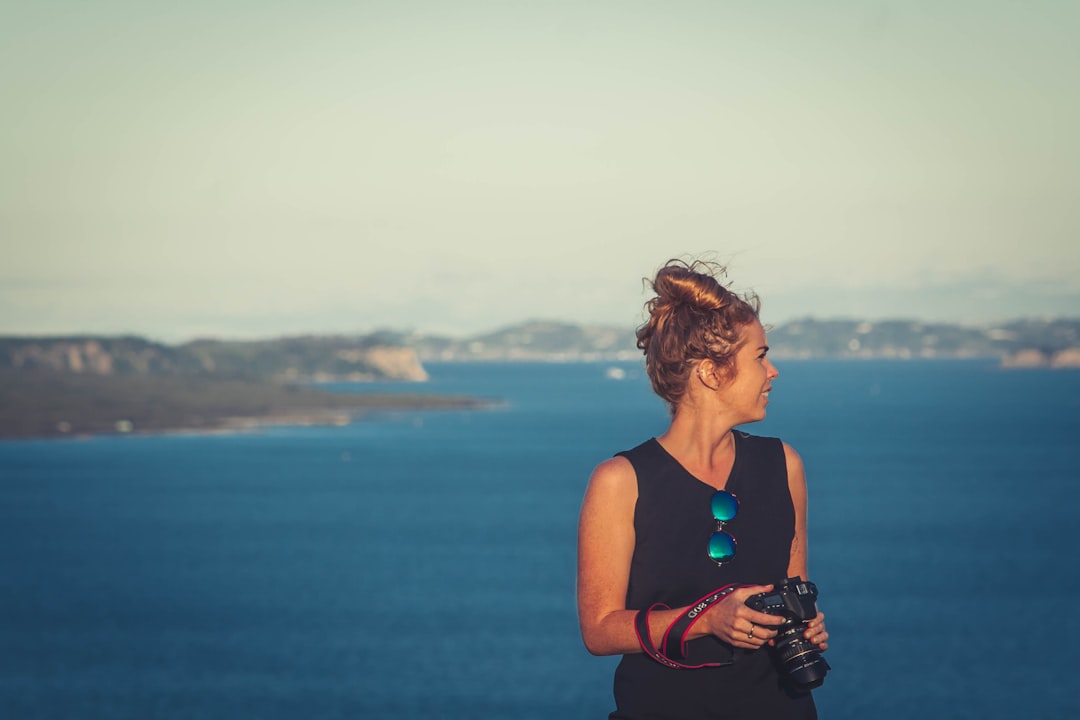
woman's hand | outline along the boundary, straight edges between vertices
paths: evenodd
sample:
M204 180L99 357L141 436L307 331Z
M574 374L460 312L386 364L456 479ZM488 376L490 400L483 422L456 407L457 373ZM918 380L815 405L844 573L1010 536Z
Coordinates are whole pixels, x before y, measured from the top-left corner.
M823 613L818 612L817 616L810 621L804 635L808 641L818 646L821 651L828 649L827 641L829 636L825 626Z
M784 623L784 618L763 613L752 609L745 604L745 600L752 595L773 590L773 584L763 586L748 586L734 591L726 598L710 607L705 613L701 621L708 633L735 647L747 649L757 649L773 639L777 634L775 627Z

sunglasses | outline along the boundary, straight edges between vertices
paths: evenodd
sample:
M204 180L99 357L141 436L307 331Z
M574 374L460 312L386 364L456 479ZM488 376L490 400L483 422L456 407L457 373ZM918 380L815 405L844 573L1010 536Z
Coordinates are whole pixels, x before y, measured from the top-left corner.
M718 490L712 497L711 504L712 514L717 523L717 530L710 536L708 544L708 553L711 560L720 567L734 558L737 544L734 537L723 530L724 524L734 519L738 510L738 501L734 495L724 490Z

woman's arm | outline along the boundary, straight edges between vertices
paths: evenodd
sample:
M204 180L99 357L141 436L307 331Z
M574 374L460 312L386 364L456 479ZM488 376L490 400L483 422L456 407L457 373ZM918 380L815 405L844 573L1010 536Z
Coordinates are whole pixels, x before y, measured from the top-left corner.
M795 535L792 542L787 573L788 577L798 577L807 581L807 489L804 466L798 453L784 442L784 449L787 465L789 489L795 511ZM805 635L807 639L819 646L821 650L827 649L828 634L824 622L824 614L819 612L817 616L809 622Z
M783 445L787 467L789 490L795 512L795 532L790 551L789 562L787 577L799 577L803 580L807 580L807 490L804 465L798 453L785 442Z
M578 611L582 637L589 652L595 655L629 654L642 652L634 627L636 611L625 608L631 561L635 547L634 515L637 498L637 481L632 465L624 457L616 457L599 465L591 476L582 507L579 526L578 567ZM712 634L734 646L752 649L759 647L776 635L771 627L783 622L782 618L757 612L743 604L748 595L767 590L772 586L752 586L736 590L726 599L710 608L691 629L687 640ZM649 616L649 629L654 645L660 645L666 629L689 607L653 611ZM749 633L756 628L752 638Z
M579 621L585 646L594 656L641 652L633 626L634 613L624 607L635 540L633 521L637 495L636 475L630 462L622 457L616 457L597 466L590 479L580 513L578 539L578 571L577 588Z

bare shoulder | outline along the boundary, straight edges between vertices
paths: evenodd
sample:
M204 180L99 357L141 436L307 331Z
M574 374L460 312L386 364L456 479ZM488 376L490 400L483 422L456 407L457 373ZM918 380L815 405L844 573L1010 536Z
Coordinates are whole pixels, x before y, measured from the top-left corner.
M800 474L804 473L804 467L802 459L798 452L792 446L785 442L782 443L788 470L789 477L796 473Z
M586 500L596 500L604 503L635 502L637 497L637 480L635 470L629 460L621 456L616 456L599 464L593 471L590 477L586 496Z
M636 474L632 465L628 459L622 456L616 456L599 464L593 471L590 477L590 484L596 484L616 487L631 484L636 485Z
M616 457L599 464L591 475L582 505L579 521L579 573L587 578L598 577L614 571L628 575L630 558L633 552L634 540L633 520L638 497L636 477L632 464L623 457ZM625 594L626 578L614 583L622 586L621 592Z

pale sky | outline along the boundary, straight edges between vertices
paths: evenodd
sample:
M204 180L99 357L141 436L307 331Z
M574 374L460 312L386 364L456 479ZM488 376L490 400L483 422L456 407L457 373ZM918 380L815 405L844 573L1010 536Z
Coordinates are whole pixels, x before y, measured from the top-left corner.
M532 2L33 2L4 4L0 18L0 334L135 333L173 342L197 336L245 337L397 328L464 335L535 317L630 326L640 321L643 278L672 256L707 253L729 264L734 286L758 291L769 324L801 317L904 317L977 323L1027 316L1080 316L1080 3L1074 2Z

